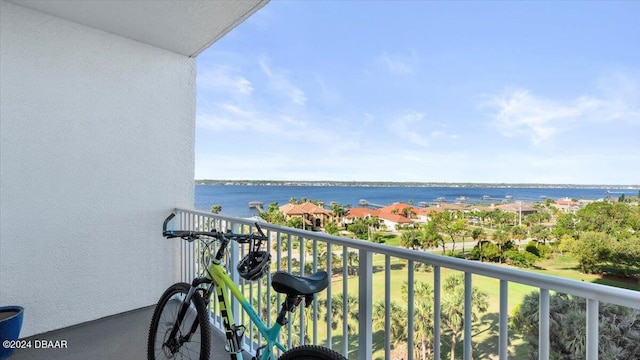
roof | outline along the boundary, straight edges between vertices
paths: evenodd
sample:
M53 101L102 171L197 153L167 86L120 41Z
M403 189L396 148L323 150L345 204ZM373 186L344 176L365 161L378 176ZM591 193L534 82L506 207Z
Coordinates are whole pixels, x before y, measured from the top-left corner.
M289 203L279 207L280 211L289 216L297 215L310 214L315 215L319 214L326 215L332 215L330 212L323 208L310 202L306 202L302 204L293 204Z
M379 210L366 208L362 207L355 207L357 208L353 208L349 209L345 217L348 219L358 218L375 217L379 215Z
M187 56L195 57L269 2L269 0L223 1L176 0L172 1L130 1L126 0L92 1L59 0L55 1L35 0L7 0L12 4L17 5L130 39Z
M405 208L410 208L414 213L418 213L419 209L419 208L416 207L406 203L398 202L378 209L381 213L392 213L394 209L399 214L401 214Z
M404 216L390 213L381 213L379 216L380 219L386 220L397 223L412 223L414 222L410 219Z
M510 212L537 212L538 210L531 205L526 203L522 203L521 205L516 203L510 203L508 204L504 204L496 206L495 208L503 211Z
M579 204L579 203L570 199L564 198L566 199L560 199L555 201L556 206L557 205L566 206L578 206Z

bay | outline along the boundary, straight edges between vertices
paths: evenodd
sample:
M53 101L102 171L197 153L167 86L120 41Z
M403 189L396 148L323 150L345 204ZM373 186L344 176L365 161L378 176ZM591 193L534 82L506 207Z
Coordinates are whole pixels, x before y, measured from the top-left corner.
M332 202L355 207L359 206L360 200L364 199L373 204L388 205L397 202L409 202L411 199L416 207L420 202L433 203L438 199L454 203L458 198L465 197L465 204L511 202L516 200L544 202L546 198L559 199L563 198L596 200L608 197L618 197L623 193L627 196L637 196L639 189L632 189L549 187L540 188L526 187L462 187L458 186L418 187L392 186L284 186L238 185L195 185L195 210L209 212L212 205L221 205L221 215L237 217L249 217L257 214L256 209L250 209L248 203L254 201L261 201L266 209L270 203L276 202L280 205L287 204L292 197L323 201L327 206Z

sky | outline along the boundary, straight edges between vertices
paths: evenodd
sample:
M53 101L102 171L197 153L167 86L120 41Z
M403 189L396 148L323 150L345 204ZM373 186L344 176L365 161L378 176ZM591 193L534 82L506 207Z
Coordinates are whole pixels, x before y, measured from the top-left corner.
M299 180L585 184L638 185L640 177L640 2L586 1L552 2L318 1L272 1L197 57L195 179Z

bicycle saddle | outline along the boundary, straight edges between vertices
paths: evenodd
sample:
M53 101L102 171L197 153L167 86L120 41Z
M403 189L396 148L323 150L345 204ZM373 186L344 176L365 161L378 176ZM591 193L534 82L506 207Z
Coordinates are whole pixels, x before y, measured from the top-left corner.
M327 288L329 279L326 271L319 271L309 276L302 276L294 275L284 271L278 271L272 275L271 281L273 289L277 292L295 296L298 295L311 295L319 292Z

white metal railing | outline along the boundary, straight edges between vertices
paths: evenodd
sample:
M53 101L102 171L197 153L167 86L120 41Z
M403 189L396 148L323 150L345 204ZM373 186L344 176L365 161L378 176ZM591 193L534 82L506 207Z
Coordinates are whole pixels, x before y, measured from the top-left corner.
M384 268L385 338L383 347L386 360L391 358L390 323L391 285L391 258L407 260L408 300L408 314L413 314L414 298L414 264L427 264L433 266L433 306L434 312L433 359L441 359L441 312L442 297L441 284L441 269L452 269L464 272L464 319L471 319L471 293L473 275L499 279L499 328L498 355L501 360L508 358L508 283L526 284L540 290L539 309L539 359L548 360L550 355L549 322L549 301L550 291L568 294L586 299L586 360L598 360L598 316L600 303L608 303L640 310L640 292L567 279L488 264L357 240L269 224L261 223L269 238L268 245L276 269L305 274L305 263L311 261L310 271L318 270L318 244L326 244L326 268L333 269L332 259L337 255L342 256L342 270L319 298L326 302L326 309L332 309L332 295L338 291L331 286L334 281L342 281L342 333L341 346L337 348L332 335L331 310L326 310L326 318L319 318L318 300L307 311L313 315L306 321L302 311L296 315L297 319L290 318L288 326L283 328L286 338L285 344L290 347L298 342L293 340L297 335L301 339L309 338L312 343L327 346L345 355L357 353L357 359L372 359L373 347L373 300L372 296L373 254L384 255ZM276 318L272 314L282 301L279 294L274 295L270 286L270 274L266 280L253 285L240 280L235 271L235 264L244 255L245 249L233 242L228 259L228 269L247 297L260 313L264 313L269 324ZM219 230L249 231L249 226L256 222L249 219L232 218L186 209L175 209L184 230L194 229L215 228ZM358 330L350 332L357 334L357 346L350 346L349 339L349 278L357 277L357 284ZM198 271L194 245L183 242L181 258L181 270L183 281L189 282ZM463 342L463 360L470 360L472 356L472 321L464 321ZM414 320L412 315L407 318L407 359L414 359ZM251 351L260 343L252 328L248 325L244 346ZM357 276L352 275L353 268L348 265L350 249L356 249L358 256ZM238 312L239 304L233 304L232 309L237 322L245 324L249 319ZM213 315L213 324L222 329L221 318ZM308 328L303 322L312 320L311 334L307 334ZM319 334L318 324L326 328L326 334ZM268 300L275 296L277 301L263 301L263 293ZM211 306L214 315L217 305L215 300ZM294 319L300 324L294 333ZM307 243L311 244L310 255L306 250ZM297 256L299 265L293 265ZM325 337L323 341L319 341L319 336ZM288 244L282 249L284 240ZM298 252L292 247L297 244Z

